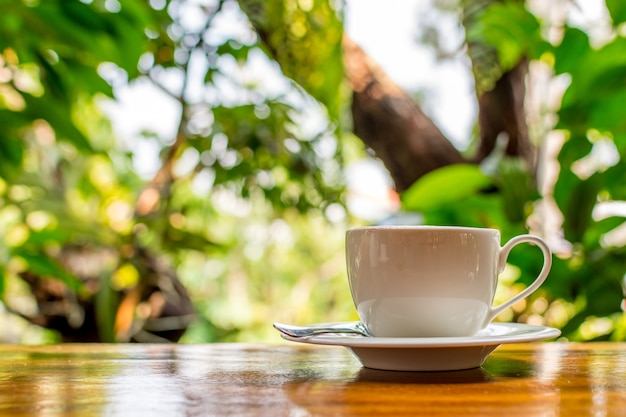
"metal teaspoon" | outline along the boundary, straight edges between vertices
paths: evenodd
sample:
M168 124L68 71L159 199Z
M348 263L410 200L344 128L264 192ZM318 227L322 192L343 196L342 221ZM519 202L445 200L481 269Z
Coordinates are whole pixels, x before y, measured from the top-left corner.
M339 322L335 323L316 324L307 326L300 326L277 323L273 323L274 328L286 335L296 338L307 337L322 334L338 334L336 333L343 334L347 333L352 334L359 334L363 336L370 337L372 336L362 322Z

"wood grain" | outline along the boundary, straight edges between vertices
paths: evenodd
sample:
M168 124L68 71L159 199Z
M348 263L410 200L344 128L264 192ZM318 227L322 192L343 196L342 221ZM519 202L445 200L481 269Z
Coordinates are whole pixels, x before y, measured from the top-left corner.
M502 346L489 357L482 368L456 372L390 372L362 368L356 359L341 348L292 345L257 345L235 344L196 345L132 345L72 344L34 347L18 346L0 346L0 416L312 416L626 416L626 344L600 343L583 344L539 343Z

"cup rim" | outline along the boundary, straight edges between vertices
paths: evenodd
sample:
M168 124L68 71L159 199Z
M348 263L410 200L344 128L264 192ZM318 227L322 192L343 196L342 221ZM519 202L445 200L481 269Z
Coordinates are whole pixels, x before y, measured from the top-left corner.
M360 231L377 230L386 231L391 230L414 231L418 231L422 230L427 231L431 231L435 230L440 231L457 231L478 232L482 231L487 232L500 232L500 230L495 228L464 226L452 226L446 225L442 226L434 225L369 225L367 226L357 226L348 228L346 232Z

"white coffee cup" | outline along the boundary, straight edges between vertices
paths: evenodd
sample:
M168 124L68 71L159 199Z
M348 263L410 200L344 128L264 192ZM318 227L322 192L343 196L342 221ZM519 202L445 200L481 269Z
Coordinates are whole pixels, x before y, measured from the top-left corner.
M500 247L500 233L497 229L441 226L374 226L351 229L346 232L346 253L348 277L352 295L359 317L375 337L450 337L471 336L483 329L501 312L529 295L541 286L547 277L552 263L551 253L547 245L541 238L531 235L518 235ZM496 306L492 306L499 275L504 269L508 255L512 248L521 243L531 243L540 248L543 254L543 266L538 276L530 286L510 299Z

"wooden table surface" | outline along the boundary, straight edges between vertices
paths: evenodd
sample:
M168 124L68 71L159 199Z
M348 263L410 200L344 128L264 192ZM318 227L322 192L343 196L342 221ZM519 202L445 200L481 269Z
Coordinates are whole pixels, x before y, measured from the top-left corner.
M482 368L464 371L442 372L395 372L366 369L345 349L338 347L312 347L305 345L257 345L235 344L189 345L59 345L33 347L0 345L0 416L273 416L303 417L320 415L337 416L593 416L626 416L626 344L608 343L584 344L536 343L501 346L489 357Z

